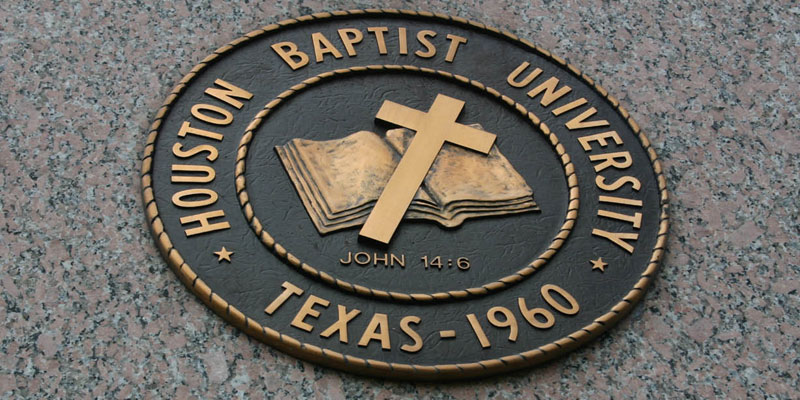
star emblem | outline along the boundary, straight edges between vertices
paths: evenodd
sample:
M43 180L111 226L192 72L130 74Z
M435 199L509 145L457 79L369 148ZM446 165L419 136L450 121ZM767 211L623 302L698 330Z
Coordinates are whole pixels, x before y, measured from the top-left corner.
M223 246L221 250L213 253L214 254L218 256L218 262L222 262L224 260L230 263L231 262L231 258L230 257L235 253L230 251L229 251Z
M608 263L604 262L600 256L598 259L589 261L592 263L592 270L598 269L602 272L604 272L606 266L608 266Z

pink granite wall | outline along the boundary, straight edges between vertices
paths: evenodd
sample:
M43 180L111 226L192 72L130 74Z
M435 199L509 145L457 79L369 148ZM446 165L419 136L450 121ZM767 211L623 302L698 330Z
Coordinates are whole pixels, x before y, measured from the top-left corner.
M195 2L138 3L107 1L0 1L0 322L0 397L143 397L408 398L505 398L734 397L798 397L798 374L800 239L800 156L798 60L800 36L800 9L795 2L629 2L410 1L388 0L383 2L286 0L275 3ZM254 28L310 12L378 6L430 10L478 20L516 33L567 58L617 96L645 130L663 160L672 200L670 248L656 283L631 316L591 345L542 367L480 381L445 385L387 382L358 377L301 362L254 341L213 314L179 283L157 252L143 217L138 176L146 129L172 86L210 51Z

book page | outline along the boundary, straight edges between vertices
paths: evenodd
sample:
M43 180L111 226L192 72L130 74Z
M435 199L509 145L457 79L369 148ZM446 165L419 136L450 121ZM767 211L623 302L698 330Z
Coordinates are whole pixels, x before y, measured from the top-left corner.
M276 146L275 150L279 156L309 215L320 233L326 233L363 224L399 161L400 155L376 134L366 131L359 131L344 138L327 141L315 141L303 139L295 139L282 146ZM440 210L439 205L420 187L409 209L421 210L428 213Z
M295 139L291 142L322 198L327 204L332 213L339 213L356 208L377 199L399 161L397 154L377 134L366 131L359 131L344 138L326 141L315 141L303 139Z
M488 155L486 155L451 144L445 143L425 179L425 185L431 195L446 208L450 203L464 201L491 203L495 202L500 203L533 195L532 190L504 156L500 152L495 143ZM394 129L387 132L387 141L397 150L404 154L414 134L406 129ZM480 125L474 124L474 128L481 129Z

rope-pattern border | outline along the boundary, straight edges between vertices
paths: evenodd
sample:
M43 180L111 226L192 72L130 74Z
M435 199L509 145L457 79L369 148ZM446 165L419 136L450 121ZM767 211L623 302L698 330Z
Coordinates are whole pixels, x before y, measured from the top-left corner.
M218 49L195 66L175 87L157 112L149 132L142 159L142 191L145 213L158 247L179 279L204 303L225 319L248 334L291 355L324 365L362 374L400 379L407 378L435 380L440 379L461 379L517 369L546 361L575 348L607 330L628 313L641 298L657 270L665 249L668 229L668 195L660 161L649 141L634 120L612 95L573 65L528 41L510 33L459 17L452 17L444 14L392 9L366 9L313 14L282 21L251 32ZM152 187L152 161L159 129L171 106L190 81L211 62L242 43L285 26L316 20L349 15L404 15L431 18L491 32L525 45L530 50L563 66L595 89L624 117L649 156L659 187L661 212L657 240L647 267L635 285L620 302L590 324L559 340L522 353L473 363L426 365L391 363L349 356L302 342L257 323L214 293L182 258L169 239L158 212Z
M509 97L477 81L445 71L406 65L366 65L334 70L311 77L291 87L266 104L247 127L238 147L235 172L236 189L240 204L247 220L264 245L291 266L330 285L353 293L389 300L429 302L428 301L456 299L484 295L522 281L544 265L561 247L569 235L578 216L579 200L578 183L574 168L569 156L555 134L537 116ZM290 97L329 78L351 74L376 71L406 71L449 78L478 89L500 100L529 120L547 139L558 155L561 161L569 191L568 208L562 226L546 250L532 262L513 274L478 287L427 294L392 292L368 288L339 279L304 262L283 247L264 229L262 223L254 213L246 186L246 160L249 146L254 138L255 132L268 115Z

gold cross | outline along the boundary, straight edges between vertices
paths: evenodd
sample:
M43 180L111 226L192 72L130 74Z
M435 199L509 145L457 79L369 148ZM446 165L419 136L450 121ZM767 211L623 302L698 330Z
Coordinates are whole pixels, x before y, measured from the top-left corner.
M483 153L488 154L496 138L494 134L489 133L455 122L463 108L464 101L438 94L428 112L419 111L387 100L382 105L376 116L378 119L416 131L415 135L381 194L375 206L361 230L359 235L387 244L391 239L395 231L443 145L448 142Z

